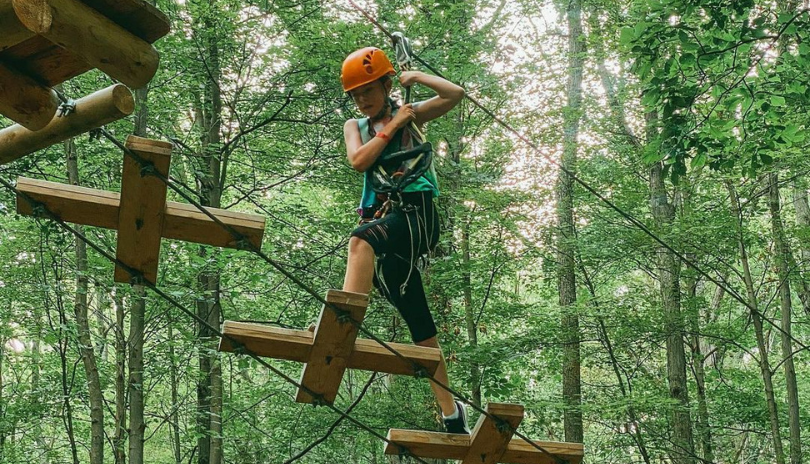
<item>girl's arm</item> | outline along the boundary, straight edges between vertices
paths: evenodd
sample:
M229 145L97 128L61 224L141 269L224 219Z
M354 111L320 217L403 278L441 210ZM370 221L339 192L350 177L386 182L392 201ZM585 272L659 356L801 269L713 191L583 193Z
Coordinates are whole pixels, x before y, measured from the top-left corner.
M381 130L377 132L377 136L371 139L364 145L360 136L358 123L356 119L349 119L344 125L344 138L346 143L348 160L352 167L359 172L363 172L372 166L396 132L398 130L408 124L415 119L415 110L408 104L400 108L392 120ZM384 137L379 135L384 133Z
M429 75L419 71L405 71L400 76L400 82L402 86L407 87L417 83L427 86L436 92L437 96L420 103L415 109L417 125L421 125L429 121L437 118L445 114L458 104L464 98L465 92L463 88L437 76Z

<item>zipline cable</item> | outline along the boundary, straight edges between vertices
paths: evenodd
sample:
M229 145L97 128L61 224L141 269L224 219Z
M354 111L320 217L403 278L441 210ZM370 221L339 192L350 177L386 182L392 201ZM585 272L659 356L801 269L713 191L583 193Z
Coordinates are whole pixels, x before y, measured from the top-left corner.
M465 92L465 97L488 116L510 132L527 145L543 158L558 168L599 200L605 204L677 257L680 261L694 269L701 275L728 293L752 312L757 315L804 350L810 350L810 348L767 317L735 291L725 284L705 271L693 261L668 244L639 220L616 205L579 177L572 171L548 155L543 153L537 145L487 108L473 97ZM396 37L352 0L347 1L388 37L393 41ZM445 78L442 73L423 60L417 54L412 57L440 78Z

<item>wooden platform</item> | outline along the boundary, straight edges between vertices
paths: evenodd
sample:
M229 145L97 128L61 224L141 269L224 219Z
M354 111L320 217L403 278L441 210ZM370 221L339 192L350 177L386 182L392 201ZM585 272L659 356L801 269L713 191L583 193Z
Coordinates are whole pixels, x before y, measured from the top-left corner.
M166 185L154 176L142 176L140 165L125 155L122 194L20 177L17 182L17 212L23 215L36 214L23 194L41 203L50 211L66 222L118 230L117 258L139 272L150 282L155 283L157 272L161 238L169 238L221 247L236 248L240 246L230 233L194 206L166 201ZM214 216L243 235L252 244L260 249L265 226L265 217L208 208ZM131 136L127 141L128 148L152 163L155 169L164 175L168 173L171 148L169 143ZM117 266L115 276L116 282L131 282L131 275L124 269Z
M398 455L403 453L403 448L415 456L430 459L449 459L460 460L464 464L490 464L501 463L524 464L558 464L558 460L572 464L580 464L584 455L583 444L539 441L533 442L550 454L543 453L522 439L510 438L523 416L523 406L513 404L490 403L485 410L509 424L511 430L500 428L494 421L483 415L479 419L471 436L467 435L395 429L390 429L387 439L396 444L386 443L385 454Z
M0 69L3 73L4 81L0 86L0 113L31 130L39 130L51 120L56 109L53 104L31 107L26 105L34 96L42 102L53 95L50 88L96 67L113 78L133 88L145 86L155 74L159 61L158 53L151 44L168 33L170 29L168 18L145 0L0 0Z
M285 329L261 325L226 321L223 327L223 335L219 347L220 351L231 352L237 351L232 341L236 341L249 351L261 356L306 363L301 379L301 383L324 397L327 402L333 402L345 369L356 369L402 375L416 375L412 366L412 361L424 368L430 375L434 374L440 363L442 354L439 349L390 342L391 347L402 354L408 361L402 360L373 340L356 339L356 331L349 322L339 322L330 308L323 308L316 333L306 331ZM367 296L334 290L327 292L327 301L347 310L354 316L364 311L367 300ZM313 398L304 391L299 391L297 397L298 402L312 402Z

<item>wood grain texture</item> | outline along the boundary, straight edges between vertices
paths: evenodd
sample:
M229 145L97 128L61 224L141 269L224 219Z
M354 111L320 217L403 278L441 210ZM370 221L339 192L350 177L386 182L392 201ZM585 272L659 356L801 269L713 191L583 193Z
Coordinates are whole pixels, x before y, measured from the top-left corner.
M307 363L314 340L312 332L274 327L264 325L226 321L223 326L224 337L220 340L219 350L226 352L236 351L230 339L235 340L251 352L264 357ZM399 343L391 343L389 345L411 362L404 361L373 340L357 339L347 364L347 368L401 375L415 376L411 361L424 367L430 375L434 374L440 362L442 354L439 349Z
M330 404L334 402L356 340L358 329L356 325L345 321L340 321L335 311L325 305L322 309L315 332L310 356L302 372L300 384L312 391L323 396L323 400ZM369 296L335 290L328 290L326 298L326 302L346 312L349 317L355 321L362 322L364 318ZM303 388L299 388L296 398L296 402L311 403L316 399Z
M126 117L134 111L134 99L128 88L122 84L117 84L96 92L76 101L76 111L65 117L53 116L49 124L40 130L32 131L20 125L12 125L0 131L0 164L5 164L34 152L40 150L108 123Z
M145 279L154 284L156 283L158 265L166 202L167 186L162 180L154 176L141 176L142 165L130 156L124 154L121 197L119 212L116 258L132 269L141 273ZM146 139L130 135L125 145L144 161L151 163L156 171L164 176L168 176L171 157L171 143ZM123 267L116 265L114 279L118 283L129 283L133 276Z
M499 463L509 444L513 434L524 417L524 406L516 404L490 403L486 407L486 411L504 421L511 427L511 431L499 430L497 422L482 414L472 432L471 444L461 464L495 464Z
M67 222L111 229L118 229L120 194L21 177L18 181L18 189L31 195ZM208 245L233 248L237 245L230 236L223 233L221 227L191 205L172 202L167 202L164 224L163 237ZM260 244L264 229L265 217L239 213L213 208L208 209L224 223L241 231L250 237L251 241ZM18 195L17 209L20 214L32 215L31 207Z
M26 128L33 131L39 130L47 126L56 113L59 102L57 95L52 90L41 85L37 82L24 74L0 62L0 113Z

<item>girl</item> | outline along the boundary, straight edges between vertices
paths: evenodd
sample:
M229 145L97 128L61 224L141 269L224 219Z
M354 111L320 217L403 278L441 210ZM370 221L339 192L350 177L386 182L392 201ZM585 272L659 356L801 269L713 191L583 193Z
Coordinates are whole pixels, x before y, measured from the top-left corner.
M404 188L403 193L396 199L380 198L370 188L371 169L380 156L412 148L414 140L408 125L414 123L419 126L448 112L464 98L464 89L443 79L415 71L404 71L398 80L404 88L420 83L434 90L437 95L425 101L398 107L389 96L392 86L391 76L396 74L391 63L382 50L371 46L351 53L343 63L341 77L343 88L352 98L365 118L346 120L344 131L348 160L354 169L364 173L364 188L360 207L361 225L353 231L349 244L347 269L343 287L344 291L368 294L373 284L398 310L407 324L416 345L439 348L436 327L428 307L420 273L416 266L417 259L436 246L438 239L438 214L432 202L439 193L435 172L432 166L425 174ZM446 430L451 433L470 433L462 403L454 400L451 394L434 384L430 384L442 411ZM437 381L449 385L444 357L435 375Z

